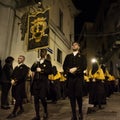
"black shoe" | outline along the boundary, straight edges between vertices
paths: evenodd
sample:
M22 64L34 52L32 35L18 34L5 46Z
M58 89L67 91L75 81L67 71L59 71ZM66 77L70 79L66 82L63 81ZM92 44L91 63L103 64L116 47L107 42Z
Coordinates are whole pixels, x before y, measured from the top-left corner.
M77 120L77 117L72 117L71 120Z
M101 106L99 106L99 110L100 108L101 110L105 108Z
M1 109L4 109L7 110L11 108L8 106L1 106Z
M97 108L95 107L88 107L87 114L89 114L93 113L97 111Z
M54 104L57 104L57 101L53 101L50 103Z
M78 120L83 120L83 114L81 112L78 116Z
M22 114L24 111L24 109L22 109L18 111L17 114L18 115Z
M17 117L15 116L17 115L12 113L8 115L7 119L11 119Z
M8 106L5 108L10 109L10 106Z
M48 116L48 113L44 113L43 116L43 120L47 120Z
M33 120L41 120L40 117L35 117L33 118L31 119Z

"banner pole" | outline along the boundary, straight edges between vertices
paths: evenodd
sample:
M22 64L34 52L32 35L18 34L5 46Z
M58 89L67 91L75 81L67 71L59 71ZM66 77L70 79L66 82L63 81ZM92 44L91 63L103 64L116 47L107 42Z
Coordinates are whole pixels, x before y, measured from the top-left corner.
M40 49L38 49L38 59L40 56Z

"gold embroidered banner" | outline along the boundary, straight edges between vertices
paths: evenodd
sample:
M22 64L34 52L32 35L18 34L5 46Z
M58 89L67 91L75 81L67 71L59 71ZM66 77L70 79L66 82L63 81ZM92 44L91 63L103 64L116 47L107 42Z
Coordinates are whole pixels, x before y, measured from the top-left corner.
M38 48L43 48L48 47L49 43L49 28L48 24L49 20L49 10L47 9L45 10L36 12L35 14L32 14L28 16L28 50L30 50Z

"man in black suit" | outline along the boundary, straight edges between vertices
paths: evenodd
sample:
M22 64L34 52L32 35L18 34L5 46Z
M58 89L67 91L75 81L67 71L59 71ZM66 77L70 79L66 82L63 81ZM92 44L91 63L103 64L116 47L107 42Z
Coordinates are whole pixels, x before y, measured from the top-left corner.
M72 47L73 53L67 55L65 58L63 65L64 72L67 74L67 82L66 84L67 94L70 100L71 107L72 111L72 119L70 120L77 120L76 109L76 100L78 104L79 114L78 116L79 120L83 120L82 109L82 90L84 77L82 76L84 76L83 72L86 68L87 66L86 57L80 53L80 47L79 43L75 42L72 45Z
M46 99L48 91L48 75L51 74L52 68L51 62L50 61L46 59L47 51L46 49L41 49L40 56L40 57L37 62L36 62L32 65L31 70L33 73L34 74L32 83L31 88L31 92L34 97L34 103L36 115L32 120L38 120L42 119L40 117L39 109L40 110L39 100L41 100L42 106L43 104L44 112L43 118L44 120L48 118L47 104Z
M28 74L28 69L29 71L28 65L27 67L24 63L25 59L26 58L22 55L21 54L18 58L18 65L14 68L13 73L11 78L12 80L11 79L12 89L12 95L15 100L15 103L14 108L12 112L7 118L8 119L14 118L15 117L20 114L24 112L23 105L22 107L23 101L23 100L26 96L25 89L25 84L26 78ZM19 108L19 112L18 110Z

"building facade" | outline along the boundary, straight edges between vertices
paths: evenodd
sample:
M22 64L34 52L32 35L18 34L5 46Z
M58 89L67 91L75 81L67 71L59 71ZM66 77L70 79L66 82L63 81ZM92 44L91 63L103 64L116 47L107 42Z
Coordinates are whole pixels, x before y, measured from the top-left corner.
M21 18L25 12L27 12L31 9L38 5L35 3L28 3L30 4L24 3L27 1L13 0L3 0L5 1L0 0L0 17L1 15L0 24L1 28L0 29L0 42L1 40L0 49L0 56L3 62L6 57L10 55L14 57L15 59L14 65L17 64L17 58L20 54L25 55L26 59L25 63L29 66L35 62L38 56L38 50L27 51L27 44L26 35L24 40L21 40ZM57 66L58 70L62 72L62 64L65 57L71 50L71 44L73 40L74 42L74 17L77 13L78 12L75 8L71 1L72 0L47 0L43 0L42 4L44 8L49 8L49 48L51 52L48 51L51 57L53 65Z
M97 16L95 22L86 22L84 25L83 30L81 36L83 35L80 40L82 44L84 50L87 55L88 63L88 69L91 68L91 59L93 58L97 58L100 63L105 64L106 64L111 74L115 75L116 77L120 77L119 70L118 72L118 67L120 67L120 16L119 18L120 10L120 2L116 0L114 1L107 0L107 1L102 0L101 2L101 6L100 8ZM86 44L85 46L84 48L84 44Z

